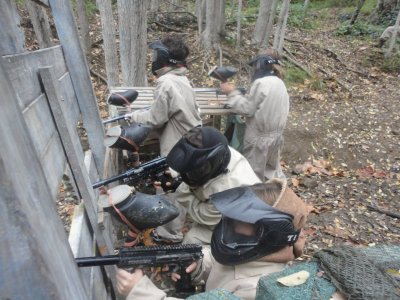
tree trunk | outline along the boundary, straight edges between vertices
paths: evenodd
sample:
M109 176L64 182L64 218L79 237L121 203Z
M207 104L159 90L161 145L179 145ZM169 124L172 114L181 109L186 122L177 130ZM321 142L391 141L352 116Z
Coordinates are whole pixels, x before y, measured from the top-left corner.
M147 86L146 56L147 50L147 29L146 2L138 0L118 0L119 29L120 41L120 45L121 65L123 85L128 86Z
M391 13L396 10L399 4L399 1L397 0L378 0L377 3L376 7L374 11L371 15L371 19L379 23L379 22L381 18L380 17L386 13Z
M350 25L353 25L355 22L359 14L361 9L365 2L365 0L359 0L359 2L358 3L355 11L350 22Z
M306 11L309 5L310 0L306 0L304 1L303 10Z
M25 48L24 47L25 39L23 31L21 29L20 22L20 18L17 11L14 1L8 0L4 0L0 2L0 38L2 42L0 45L0 55L14 54L24 52Z
M220 4L216 1L212 0L206 0L206 26L204 30L201 35L202 44L205 50L209 52L214 49L218 49L220 41L220 37L218 33L219 25L220 24L218 21Z
M252 41L254 44L259 46L262 45L265 36L265 32L267 28L268 23L270 14L269 14L271 7L272 1L270 0L260 0L259 12L257 18Z
M204 29L204 25L206 17L206 0L196 0L196 13L198 24L198 32L200 36L203 31Z
M385 52L385 57L391 57L393 54L394 45L395 45L398 33L400 29L400 11L399 11L392 35L390 38L389 42L389 46L386 53Z
M220 36L224 36L226 35L225 28L226 21L225 14L226 4L226 0L220 0L219 3L219 15L217 20L218 26L218 33Z
M241 42L241 25L242 7L242 0L238 0L238 7L237 24L237 34L236 45L236 49L239 49Z
M49 23L47 14L44 8L30 0L27 0L25 4L32 22L36 37L40 48L47 48L53 46L52 34Z
M287 20L289 14L289 10L290 0L284 0L278 20L274 38L273 48L275 49L281 54L283 49L283 45L286 28Z
M115 87L119 85L119 74L117 50L115 35L116 30L115 27L112 8L111 0L97 0L97 8L99 9L102 27L102 32L104 44L105 64L107 77L108 87Z
M84 0L76 0L77 6L77 11L79 27L79 31L81 43L83 50L86 56L90 50L90 46L91 44L89 34L89 24L87 16L86 8Z
M272 34L273 25L275 20L277 7L278 3L278 0L272 0L271 8L269 13L268 20L267 29L266 27L265 33L264 40L263 38L261 50L269 48L269 41Z
M151 12L157 12L159 9L159 0L151 0L150 9Z

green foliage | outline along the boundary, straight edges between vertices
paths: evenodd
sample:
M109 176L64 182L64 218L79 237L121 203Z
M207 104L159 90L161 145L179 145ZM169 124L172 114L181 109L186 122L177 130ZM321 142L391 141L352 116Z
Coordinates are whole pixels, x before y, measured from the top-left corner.
M314 15L308 14L304 9L303 3L295 3L290 6L290 9L288 21L288 26L307 30L308 29L315 29L320 27L320 23L318 19L322 18L321 17L321 16L317 19Z
M87 14L89 17L94 15L97 11L96 1L94 0L85 0L85 3Z
M289 87L298 84L303 84L305 80L305 79L309 78L308 74L302 70L290 63L288 63L285 67L285 77L284 81L287 86Z
M355 1L351 0L321 0L317 1L310 1L310 8L317 10L323 9L337 7L335 8L340 8L352 6L355 6Z
M367 37L376 38L380 36L384 29L380 26L372 25L362 21L358 20L351 26L349 21L346 21L341 24L340 27L336 30L336 34L340 36L350 35L351 36Z
M398 52L392 56L388 58L385 58L383 59L381 69L386 72L400 74L400 52Z

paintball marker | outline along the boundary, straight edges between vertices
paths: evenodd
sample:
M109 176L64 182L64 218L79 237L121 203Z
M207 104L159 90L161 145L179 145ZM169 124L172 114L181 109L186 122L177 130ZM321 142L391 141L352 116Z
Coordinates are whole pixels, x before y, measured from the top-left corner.
M151 178L155 181L161 181L161 187L166 191L172 192L178 187L181 182L181 177L173 178L170 176L165 175L165 171L169 168L165 157L160 157L144 163L135 168L132 168L123 173L97 182L92 185L94 189L122 179L125 184L133 182L134 183L147 178ZM167 185L167 182L170 182L170 185Z
M126 90L128 91L119 92L115 92L110 95L107 102L112 105L119 106L129 106L132 102L136 100L138 96L138 92L135 90Z
M155 267L162 267L167 265L170 267L175 267L172 270L179 268L181 279L177 281L175 286L177 294L178 293L189 295L195 293L196 289L192 284L190 274L185 272L186 268L193 262L202 258L203 256L201 245L193 244L177 244L179 245L155 246L139 246L127 248L121 248L118 254L95 257L84 257L74 259L79 267L86 267L112 265L116 265L120 268L132 268Z
M238 69L235 68L230 66L215 66L209 71L208 76L219 80L224 83L228 81L228 79L232 77L237 74L238 70ZM246 89L242 87L237 88L242 94L246 94Z
M230 66L223 66L217 67L219 66L215 66L209 71L208 76L212 77L221 81L222 82L227 82L227 81L229 78L235 76L238 71L239 70L235 68Z

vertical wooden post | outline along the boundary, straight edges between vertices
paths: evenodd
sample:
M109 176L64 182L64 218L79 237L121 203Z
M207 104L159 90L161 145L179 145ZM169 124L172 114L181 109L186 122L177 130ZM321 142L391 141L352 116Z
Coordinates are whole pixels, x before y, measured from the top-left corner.
M9 101L17 97L0 58L0 87L2 95L0 99L0 139L1 143L0 152L0 233L1 237L0 258L1 271L0 275L1 299L88 299L80 279L77 267L75 263L60 219L57 214L55 205L46 182L45 177L24 119L16 101Z
M96 97L93 88L86 59L82 50L80 43L79 36L69 1L59 0L49 0L53 15L58 35L63 49L66 62L71 78L72 82L78 101L82 115L84 126L87 132L90 145L100 175L103 171L103 165L105 154L105 148L103 143L104 131L100 117Z
M79 142L77 143L78 138L68 123L67 114L62 106L62 100L58 92L58 82L52 70L49 66L48 68L40 68L39 72L52 113L66 154L68 163L71 169L79 193L85 206L86 212L90 221L94 234L97 240L97 244L101 254L113 254L113 245L109 236L102 231L99 227L97 219L97 199L93 190L88 173L83 162L83 158L82 149L78 149ZM109 273L112 280L115 279L115 268L111 266L106 268Z
M20 19L13 1L7 0L2 0L0 3L0 42L0 56L19 53L24 52L24 34L19 27L20 23Z

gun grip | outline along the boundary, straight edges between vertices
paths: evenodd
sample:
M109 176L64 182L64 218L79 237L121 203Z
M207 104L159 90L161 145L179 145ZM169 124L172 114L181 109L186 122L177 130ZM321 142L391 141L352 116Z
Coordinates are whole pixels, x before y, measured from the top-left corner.
M186 293L193 294L195 291L195 287L196 286L192 285L191 278L191 274L190 274L186 272L186 268L183 266L180 267L180 271L179 273L181 277L180 280L177 281L175 285L176 291L178 293Z

